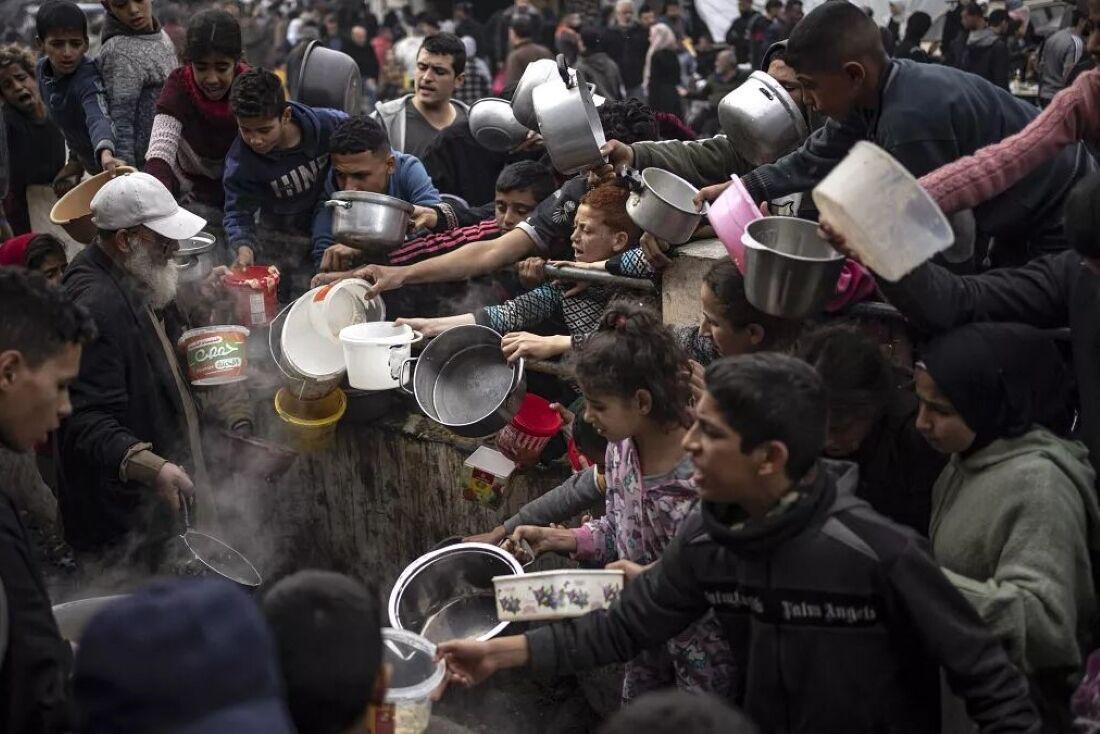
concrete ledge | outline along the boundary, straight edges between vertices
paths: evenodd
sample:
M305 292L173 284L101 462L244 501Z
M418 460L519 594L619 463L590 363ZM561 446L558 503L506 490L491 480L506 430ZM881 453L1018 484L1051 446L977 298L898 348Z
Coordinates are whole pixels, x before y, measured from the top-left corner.
M662 276L662 316L665 324L686 325L694 324L699 321L701 310L699 291L705 273L715 261L729 257L723 244L717 239L711 238L689 242L675 250L671 265L667 267Z

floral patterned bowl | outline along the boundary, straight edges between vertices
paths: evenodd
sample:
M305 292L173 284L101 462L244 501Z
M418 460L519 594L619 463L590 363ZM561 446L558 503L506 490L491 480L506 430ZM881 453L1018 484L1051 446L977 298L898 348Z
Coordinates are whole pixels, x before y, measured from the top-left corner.
M624 572L616 570L556 570L518 575L498 576L493 579L499 621L534 621L560 619L582 616L591 611L608 608L620 595L624 584Z

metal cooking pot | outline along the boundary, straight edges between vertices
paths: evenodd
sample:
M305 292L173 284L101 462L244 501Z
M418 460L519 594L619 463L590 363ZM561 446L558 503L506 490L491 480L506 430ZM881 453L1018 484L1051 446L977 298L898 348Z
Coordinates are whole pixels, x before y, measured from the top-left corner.
M368 192L352 191L340 191L333 194L333 200L325 201L325 206L333 209L332 234L337 241L375 255L387 254L405 241L410 217L414 209L412 204L390 196Z
M626 209L633 222L656 237L672 244L681 244L689 241L709 207L704 203L702 210L697 210L693 200L699 190L682 178L662 169L650 167L641 172L639 184L627 200Z
M721 127L736 151L754 165L769 164L799 146L809 136L809 129L801 110L783 87L764 72L754 71L744 83L725 96L718 105L718 113Z
M179 242L179 249L173 254L172 261L179 273L179 279L181 283L193 283L202 281L210 274L215 266L216 257L214 251L216 240L214 236L206 232L202 232L194 236Z
M126 598L127 594L92 597L58 604L52 607L52 612L58 627L62 639L75 643L79 643L83 632L89 621L102 609L113 602Z
M554 60L546 59L541 59L528 64L514 91L511 104L514 117L521 124L531 130L538 131L539 127L534 105L533 96L534 90L546 82L561 82L557 64Z
M748 301L761 311L781 318L800 319L819 311L835 292L845 258L818 236L816 222L788 217L766 217L747 224L742 240L745 247L745 290Z
M510 104L504 99L488 97L477 101L469 108L468 119L471 132L479 144L490 150L501 152L510 151L525 141L530 131L515 118Z
M524 573L520 563L511 553L490 544L461 542L431 551L409 564L400 575L390 592L388 603L389 626L414 632L436 643L454 639L471 638L484 641L492 638L504 630L508 623L498 621L492 577L504 575L519 575Z
M554 167L564 175L571 175L586 169L602 165L605 161L600 150L606 142L601 120L587 85L581 75L574 79L570 74L563 55L559 55L557 61L559 74L564 83L564 90L561 85L546 83L535 89L533 96L538 126Z
M513 365L506 362L501 349L501 335L489 327L477 325L464 325L449 329L428 343L419 357L406 360L402 367L400 379L402 389L414 395L421 410L430 418L460 436L471 438L483 437L497 432L511 421L518 411L526 391L523 359ZM406 372L415 364L411 391L407 386Z
M361 112L362 79L356 62L347 54L326 47L319 41L313 41L307 47L302 59L296 83L291 95L292 99L304 105L339 109L349 114L355 114Z

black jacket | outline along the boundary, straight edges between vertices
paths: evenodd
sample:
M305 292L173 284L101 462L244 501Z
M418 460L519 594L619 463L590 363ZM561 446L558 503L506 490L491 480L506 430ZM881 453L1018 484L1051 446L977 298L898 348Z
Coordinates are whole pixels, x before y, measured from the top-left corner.
M1091 464L1100 467L1100 278L1082 264L1080 255L1073 251L1037 258L1023 267L998 269L972 276L958 276L932 263L921 266L897 283L880 281L880 286L887 297L916 327L930 333L940 333L961 325L977 321L1019 322L1046 329L1069 327L1081 410L1080 431L1082 441L1089 447Z
M37 734L68 731L70 723L68 679L72 661L71 648L61 637L53 615L47 590L35 561L31 540L13 502L4 488L0 488L0 574L6 598L9 622L8 646L0 668L0 731Z
M731 505L704 504L688 518L655 567L627 585L620 600L609 610L527 632L533 667L559 674L626 659L675 635L713 607L730 644L741 679L740 705L765 732L925 733L939 731L939 670L942 665L952 689L967 700L970 714L985 733L1038 731L1038 723L1025 680L967 602L942 573L917 535L882 518L848 492L855 481L851 464L823 461L817 478L785 512L736 527ZM836 472L846 491L838 492Z
M639 24L634 23L626 27L616 26L611 28L606 41L608 52L617 63L625 86L630 91L641 85L643 79L645 58L648 48L648 31Z
M146 524L160 508L151 489L133 482L120 481L120 465L130 446L144 442L151 443L155 454L187 467L189 455L183 405L163 349L143 309L143 299L134 282L94 243L74 258L62 282L68 296L91 312L99 334L94 342L84 347L79 376L70 389L73 413L59 429L59 497L67 541L75 548L87 549L118 541L129 531ZM166 330L173 344L180 333L179 320L171 310L165 314Z
M1007 90L1009 86L1009 75L1010 57L1007 43L988 28L983 30L971 32L959 49L958 56L959 68L982 77L997 86Z

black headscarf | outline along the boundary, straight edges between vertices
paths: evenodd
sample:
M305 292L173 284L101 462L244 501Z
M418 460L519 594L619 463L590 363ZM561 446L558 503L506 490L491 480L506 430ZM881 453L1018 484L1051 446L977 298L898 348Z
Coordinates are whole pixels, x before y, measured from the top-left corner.
M1061 353L1049 333L1019 324L978 323L965 326L936 338L924 349L922 364L943 394L948 398L976 436L971 452L983 448L998 439L1021 436L1037 424L1064 436L1071 426L1073 415L1071 396L1072 380Z

